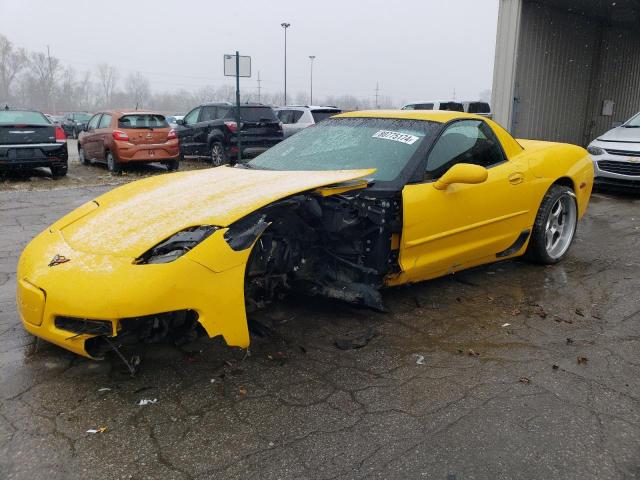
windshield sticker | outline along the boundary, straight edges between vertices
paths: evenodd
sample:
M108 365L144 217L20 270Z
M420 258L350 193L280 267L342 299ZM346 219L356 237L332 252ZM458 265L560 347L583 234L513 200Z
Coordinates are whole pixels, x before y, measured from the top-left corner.
M420 137L408 134L397 132L384 130L380 130L371 137L395 141L403 143L410 145L414 144Z

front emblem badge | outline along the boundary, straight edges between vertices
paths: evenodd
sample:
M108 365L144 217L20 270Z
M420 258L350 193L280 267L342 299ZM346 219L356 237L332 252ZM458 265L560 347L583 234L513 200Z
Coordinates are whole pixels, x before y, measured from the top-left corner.
M56 254L48 265L50 267L56 266L70 261L70 259L62 255Z

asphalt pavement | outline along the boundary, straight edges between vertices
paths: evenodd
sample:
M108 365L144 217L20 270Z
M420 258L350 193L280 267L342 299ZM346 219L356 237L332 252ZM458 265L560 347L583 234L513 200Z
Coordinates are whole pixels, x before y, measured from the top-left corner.
M640 199L596 194L565 262L548 268L513 260L418 284L385 291L386 314L338 303L306 298L289 298L256 317L262 328L253 336L250 353L227 347L219 340L202 339L185 347L152 344L136 350L142 357L141 371L132 379L115 357L101 362L84 359L29 336L21 327L15 308L15 269L20 251L33 236L68 211L131 177L111 177L100 167L74 166L70 171L78 180L9 179L0 182L0 479L363 479L640 479L640 224ZM78 177L81 168L94 169L103 179ZM365 346L341 351L335 344L348 345L350 339Z

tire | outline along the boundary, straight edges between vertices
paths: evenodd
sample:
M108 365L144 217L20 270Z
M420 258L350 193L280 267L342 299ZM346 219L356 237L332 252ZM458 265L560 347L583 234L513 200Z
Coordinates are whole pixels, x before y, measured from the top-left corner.
M170 160L166 162L164 162L169 172L177 171L179 168L179 160L177 159L173 160Z
M539 208L525 255L525 259L539 264L555 264L564 258L574 238L577 225L578 212L576 199L573 190L566 186L556 184L551 186L545 195Z
M51 166L50 168L52 176L52 178L57 179L63 177L67 175L68 167L67 163L63 165L59 165Z
M211 162L212 167L216 167L224 165L229 163L229 161L222 145L219 141L212 143L209 157Z
M106 154L107 166L108 170L114 174L120 174L122 171L122 167L121 165L115 157L110 151L107 151Z
M78 151L79 159L81 164L85 165L89 165L90 163L89 159L87 159L83 148L79 146Z

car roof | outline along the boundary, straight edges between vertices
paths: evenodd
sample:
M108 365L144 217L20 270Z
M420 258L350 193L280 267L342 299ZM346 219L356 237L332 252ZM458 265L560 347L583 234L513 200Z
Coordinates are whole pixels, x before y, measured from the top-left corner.
M461 101L453 100L445 100L439 99L441 100L430 100L412 101L405 104L406 105L420 104L429 103L462 103Z
M446 123L458 119L485 119L482 116L463 112L434 110L369 110L365 111L357 111L339 114L332 118L385 118L396 119L425 120L440 123Z
M200 105L201 106L235 106L236 105L230 102L208 102ZM268 105L267 105L260 103L241 103L240 106L241 108L246 107L259 107L272 108Z
M157 112L153 111L139 110L132 110L115 109L111 110L106 110L95 113L98 114L121 115L130 115L141 114L156 115L165 116L164 114Z
M341 110L340 108L332 105L328 105L324 106L320 105L288 105L286 106L278 107L278 110L297 108L301 108L302 109L306 108L311 109L330 109Z

